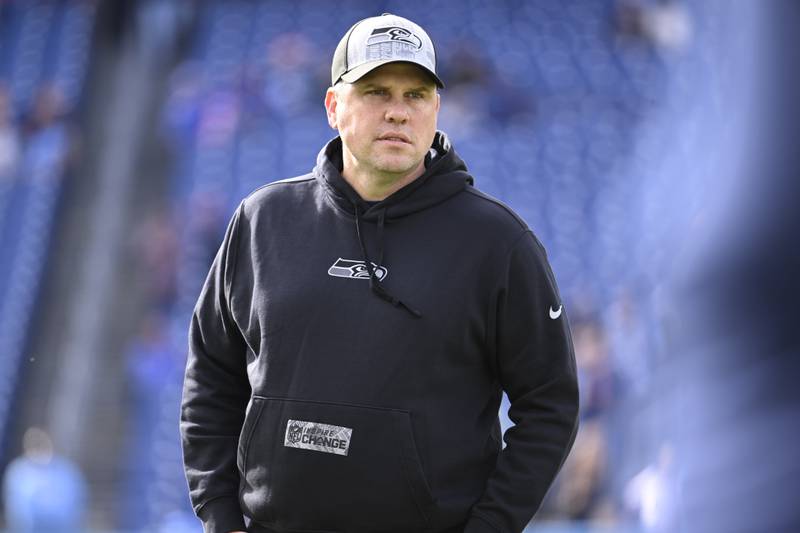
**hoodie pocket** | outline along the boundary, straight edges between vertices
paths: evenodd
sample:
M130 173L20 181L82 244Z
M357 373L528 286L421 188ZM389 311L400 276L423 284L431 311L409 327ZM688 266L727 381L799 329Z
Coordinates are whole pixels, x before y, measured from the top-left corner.
M254 521L282 530L330 530L364 532L410 531L426 527L433 502L417 453L409 411L338 403L255 397L242 432L244 439L240 447L241 499L243 509Z

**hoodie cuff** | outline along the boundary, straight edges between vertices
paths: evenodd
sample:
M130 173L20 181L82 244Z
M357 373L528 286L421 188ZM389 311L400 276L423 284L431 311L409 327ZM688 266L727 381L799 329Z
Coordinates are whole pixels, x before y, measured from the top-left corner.
M500 530L497 529L486 520L476 515L472 515L466 525L463 533L500 533Z
M237 497L228 497L226 496L213 499L207 502L198 512L198 516L203 523L204 533L229 533L232 531L246 531L243 515Z

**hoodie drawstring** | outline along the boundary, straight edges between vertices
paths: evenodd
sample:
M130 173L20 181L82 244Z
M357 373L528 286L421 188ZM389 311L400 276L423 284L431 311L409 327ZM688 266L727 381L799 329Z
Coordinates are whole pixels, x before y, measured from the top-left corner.
M422 317L421 313L396 297L389 293L382 285L376 275L373 267L368 255L362 234L361 227L360 210L357 204L354 204L356 231L364 262L369 274L369 279L370 289L379 297L396 307L403 307L413 316L417 318ZM378 237L379 247L378 266L382 265L384 252L383 249L383 232L385 217L385 208L379 212L378 223Z
M377 265L381 266L383 264L384 246L383 234L385 218L385 214L386 210L384 209L379 210L377 227L378 253L378 260Z

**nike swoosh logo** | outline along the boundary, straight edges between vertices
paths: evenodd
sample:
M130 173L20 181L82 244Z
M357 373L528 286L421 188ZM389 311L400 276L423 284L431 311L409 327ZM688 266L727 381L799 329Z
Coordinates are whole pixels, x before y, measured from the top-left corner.
M551 305L549 310L549 314L550 318L554 320L560 317L562 312L563 305L560 305L558 309L554 310Z

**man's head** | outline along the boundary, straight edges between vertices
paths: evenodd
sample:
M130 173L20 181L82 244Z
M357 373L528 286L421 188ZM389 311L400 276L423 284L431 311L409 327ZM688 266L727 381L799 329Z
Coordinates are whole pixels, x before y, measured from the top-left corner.
M430 39L420 27L405 18L388 15L362 20L352 27L337 47L332 70L332 87L328 89L325 101L329 125L338 130L342 140L344 165L343 174L348 181L369 182L383 188L393 185L401 186L424 172L424 158L431 146L435 132L439 103L437 88L443 86L435 73L435 57Z

